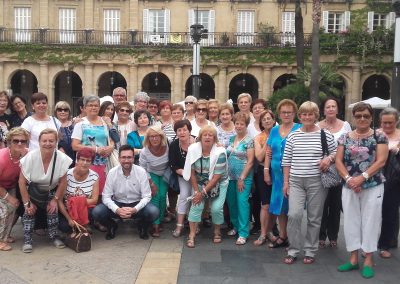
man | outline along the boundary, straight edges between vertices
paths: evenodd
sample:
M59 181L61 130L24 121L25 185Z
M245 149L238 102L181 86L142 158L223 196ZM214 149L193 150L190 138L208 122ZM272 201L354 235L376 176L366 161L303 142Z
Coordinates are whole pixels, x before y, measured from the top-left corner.
M112 218L120 218L124 219L133 218L138 218L139 235L141 239L148 239L148 228L151 223L159 217L159 209L150 202L151 198L151 191L146 171L142 168L133 164L134 160L134 149L128 145L122 145L119 150L119 159L120 165L111 169L108 174L102 197L103 204L98 204L92 212L94 220L99 222L107 227L106 240L114 239L118 225Z
M115 107L120 103L126 101L127 101L127 94L125 89L121 87L118 87L113 90L113 92L112 96L114 103L114 107ZM113 121L115 123L117 123L118 119L118 117L117 113L115 113Z

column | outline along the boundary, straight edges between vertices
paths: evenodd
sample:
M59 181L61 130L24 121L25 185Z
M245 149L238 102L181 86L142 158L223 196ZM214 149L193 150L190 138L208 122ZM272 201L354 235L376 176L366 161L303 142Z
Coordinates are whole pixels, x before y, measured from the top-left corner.
M84 13L85 23L84 28L87 29L93 29L94 27L94 6L93 4L94 0L85 0L84 5Z
M184 100L184 95L182 91L183 77L182 65L174 65L174 92L175 93L171 94L171 101L174 102L178 102Z
M361 100L360 82L361 76L361 71L359 66L354 66L352 70L352 82L350 98L346 98L348 99L347 101L348 103L352 103L357 102Z
M226 74L227 76L227 67L225 66L220 66L220 70L218 74L218 89L216 99L222 103L227 101L228 99L228 92L226 87L227 83L226 81L227 79Z
M272 85L271 87L272 73L270 65L263 68L263 78L262 97L267 100L269 99L269 98L272 94Z
M142 11L140 10L139 9L139 1L137 0L129 0L129 29L132 30L138 30L139 28L139 19L141 19L140 15L138 14Z
M83 85L83 96L91 94L96 94L94 89L93 82L93 64L85 64L84 82Z
M4 0L0 0L0 27L4 27L5 26L4 22L5 24L5 20L4 17L6 8L4 4Z
M48 0L40 0L39 5L40 12L39 23L39 27L42 28L49 28L49 13Z
M5 82L6 81L5 78L6 74L4 74L4 63L2 62L0 62L0 90L7 90L8 88L8 87Z
M127 89L127 93L128 101L133 101L135 94L139 91L138 84L138 66L132 63L129 67L129 81Z
M51 82L49 82L49 76L48 63L47 63L41 62L43 63L40 63L39 77L38 82L38 92L42 92L48 96L48 100L49 110L51 114L55 103L55 99L53 89Z

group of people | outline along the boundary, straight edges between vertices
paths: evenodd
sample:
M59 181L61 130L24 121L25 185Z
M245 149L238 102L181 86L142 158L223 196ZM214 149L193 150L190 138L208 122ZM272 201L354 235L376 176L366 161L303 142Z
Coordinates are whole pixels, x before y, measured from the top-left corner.
M191 248L195 247L200 223L214 225L212 242L216 244L222 242L221 224L228 223L230 228L226 235L236 237L236 245L245 245L251 234L259 234L253 245L260 246L267 243L270 248L287 247L284 263L293 264L304 250L303 264L313 264L318 248L337 247L341 210L344 215L344 232L347 250L351 253L349 261L337 268L342 272L359 269L359 250L365 257L362 273L363 278L374 277L372 254L379 249L381 258L391 257L390 248L397 247L400 197L396 190L399 168L387 166L397 159L400 145L399 112L389 107L380 113L381 129L372 129L373 110L370 105L360 102L352 108L353 131L349 123L338 118L338 102L333 98L325 99L320 109L314 102L306 101L299 108L293 100L283 99L274 111L269 109L264 99L252 100L251 94L243 93L238 96L236 113L230 103L186 97L183 104L164 101L159 102L141 91L135 95L133 105L128 102L125 88L115 88L109 100L103 101L95 95L84 96L78 103L79 115L73 118L70 105L64 100L56 103L53 116L48 115L48 99L44 93L36 93L31 96L32 113L27 111L25 99L18 95L8 96L6 92L0 92L0 122L3 147L0 152L0 250L8 251L15 240L10 233L18 217L22 217L24 236L23 252L28 253L33 251L33 233L46 231L56 248L66 247L59 237L58 230L69 233L77 222L91 231L91 227L106 232L105 239L114 239L118 226L118 219L137 219L140 239L149 239L149 233L154 237L159 237L163 230L163 222L172 216L176 218L176 226L172 233L174 237L183 236L186 218L190 228L186 245ZM340 175L341 182L330 188L324 188L320 174L332 169ZM307 215L307 233L303 237L301 229L304 211Z

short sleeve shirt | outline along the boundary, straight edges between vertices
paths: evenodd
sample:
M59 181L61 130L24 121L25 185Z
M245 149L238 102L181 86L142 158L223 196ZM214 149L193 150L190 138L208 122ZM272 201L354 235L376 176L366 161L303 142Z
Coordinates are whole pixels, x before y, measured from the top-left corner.
M196 173L196 175L197 181L200 186L205 186L209 181L210 158L209 156L207 157L202 157L192 164L192 169L194 169ZM216 164L214 168L214 173L212 174L217 174L221 175L221 180L223 180L227 178L226 167L226 155L223 153L221 153L218 158Z

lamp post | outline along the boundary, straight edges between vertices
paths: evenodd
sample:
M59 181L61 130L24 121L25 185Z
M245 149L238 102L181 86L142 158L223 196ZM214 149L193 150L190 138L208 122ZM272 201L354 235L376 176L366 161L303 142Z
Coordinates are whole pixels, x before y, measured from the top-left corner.
M391 106L399 110L400 110L400 0L392 0L393 9L396 15L395 24L395 32L394 55L394 60L392 76L391 100Z
M205 32L204 27L203 25L197 23L197 21L196 20L196 24L191 25L190 28L190 34L193 41L193 57L192 88L192 95L197 98L199 98L200 94L200 42L203 37L203 33Z

